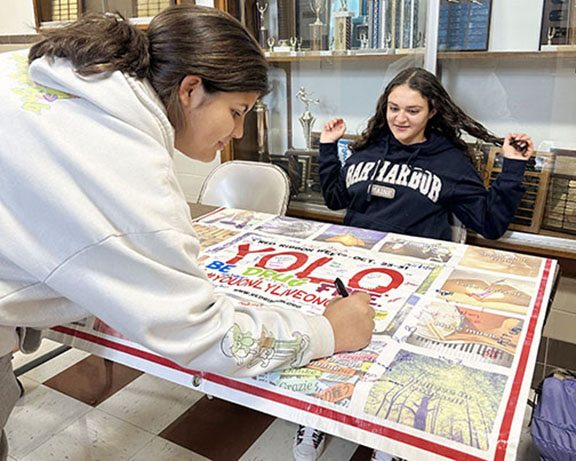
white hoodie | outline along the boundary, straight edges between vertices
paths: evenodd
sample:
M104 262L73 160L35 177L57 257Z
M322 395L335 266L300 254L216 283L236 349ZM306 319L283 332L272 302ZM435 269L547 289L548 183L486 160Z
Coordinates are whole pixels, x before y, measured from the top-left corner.
M160 100L149 83L116 72L87 77L76 75L67 59L35 59L28 72L27 52L0 53L0 357L15 347L15 326L44 328L95 315L127 337L185 367L237 376L255 375L274 368L305 365L309 360L334 353L333 330L325 317L308 317L298 312L279 309L235 309L228 298L214 295L213 287L196 263L199 243L191 224L188 207L173 171L174 133ZM280 356L266 365L248 366L254 357L239 358L222 339L236 325L235 332L241 331L258 342L265 327L275 340L288 341L304 337L308 346L291 357Z

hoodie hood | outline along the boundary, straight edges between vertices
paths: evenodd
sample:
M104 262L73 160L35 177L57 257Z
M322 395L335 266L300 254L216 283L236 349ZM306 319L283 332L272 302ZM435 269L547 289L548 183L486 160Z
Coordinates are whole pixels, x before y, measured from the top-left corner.
M385 145L389 146L390 155L396 160L411 163L408 159L413 158L417 155L433 156L442 154L447 151L455 149L454 145L446 137L430 130L426 132L426 140L420 143L408 145L403 144L399 141L388 131L381 136L376 144L381 147Z
M82 248L92 245L112 234L137 233L154 231L161 227L170 226L187 231L191 228L187 213L183 213L187 206L173 168L174 133L158 97L147 81L137 81L119 71L85 77L79 76L67 60L60 58L51 59L44 57L35 60L28 66L26 50L21 52L0 54L0 82L5 90L0 112L3 126L0 132L0 161L3 166L3 180L0 184L0 222L19 222L25 229L29 225L38 229L31 237L21 231L0 242L0 253L12 261L24 261L22 269L34 274L40 279L50 274L59 263ZM77 218L79 211L90 217L89 224ZM25 203L26 207L10 208L11 201ZM51 255L42 258L46 251L46 242L51 242ZM53 220L59 220L61 227L47 225Z
M108 115L120 121L128 123L137 129L149 132L151 127L155 127L156 131L150 134L155 138L164 140L164 146L173 156L174 148L174 130L167 116L165 108L151 84L146 80L139 80L118 71L83 76L77 73L70 62L63 58L50 58L45 56L35 60L30 64L29 73L32 80L38 84L54 89L73 97L78 97L98 108Z

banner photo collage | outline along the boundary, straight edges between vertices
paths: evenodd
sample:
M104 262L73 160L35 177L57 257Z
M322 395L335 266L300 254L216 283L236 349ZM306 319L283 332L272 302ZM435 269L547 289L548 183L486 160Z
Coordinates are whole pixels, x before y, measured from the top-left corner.
M376 312L375 327L372 343L362 351L339 354L312 362L306 367L273 372L250 379L234 380L203 373L201 390L244 404L243 396L249 393L248 406L410 459L514 459L543 324L556 268L554 260L466 245L227 208L221 208L195 220L194 227L202 247L199 262L218 291L244 306L272 305L320 316L336 292L334 280L340 277L350 293L366 291ZM123 351L119 360L146 370L147 359L141 353L136 364L126 358L140 347L119 336L99 320L53 330L50 336L103 356ZM256 367L282 351L283 345L273 341L245 345L237 335L231 335L232 351ZM178 381L173 373L186 373L174 364L165 377ZM157 360L150 372L163 376Z

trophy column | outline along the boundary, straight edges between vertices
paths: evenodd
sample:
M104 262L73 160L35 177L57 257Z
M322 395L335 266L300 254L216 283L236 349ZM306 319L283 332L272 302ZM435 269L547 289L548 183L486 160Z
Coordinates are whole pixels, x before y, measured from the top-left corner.
M324 7L324 0L310 0L310 6L316 16L315 23L309 24L310 34L310 49L313 51L328 50L328 41L327 26L320 20L321 13Z
M327 34L326 25L322 23L318 24L314 23L309 25L310 31L311 50L314 51L326 50L328 48L327 43Z
M265 49L268 43L269 34L265 24L265 13L268 7L267 3L260 4L260 2L256 2L256 6L260 16L260 25L258 33L258 40L261 48Z
M352 19L353 13L345 10L341 10L334 14L334 49L339 51L350 50L352 42Z
M263 162L270 162L270 158L268 138L269 118L267 105L259 98L256 102L253 109L256 115L257 133L257 145L258 161Z

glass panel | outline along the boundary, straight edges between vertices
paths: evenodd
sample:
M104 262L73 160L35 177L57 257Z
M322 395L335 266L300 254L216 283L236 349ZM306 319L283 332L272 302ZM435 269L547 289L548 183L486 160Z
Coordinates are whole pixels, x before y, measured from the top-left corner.
M439 66L444 84L455 101L470 115L496 134L503 137L508 133L526 132L533 138L536 153L533 161L529 162L524 182L527 190L509 229L516 232L575 239L576 227L576 97L576 77L574 70L576 63L576 0L526 0L520 7L516 2L484 0L441 0L439 24ZM488 184L500 175L502 159L491 160L491 155L500 149L485 144L482 149ZM566 240L566 249L573 246Z
M97 2L91 0L90 2L86 1L85 4L85 11L97 11L118 12L126 18L136 17L136 4L135 0L108 0Z
M397 72L409 66L423 66L426 37L426 20L427 2L422 0L260 0L247 3L243 11L240 2L232 3L232 11L248 25L261 44L271 65L270 79L272 84L272 91L257 108L255 118L260 118L260 131L247 127L245 139L235 143L235 158L251 159L271 157L272 161L290 170L295 184L293 202L323 204L318 178L318 140L322 126L333 117L343 117L348 127L343 139L348 141L357 137L375 111L377 101L386 85ZM260 133L266 124L266 137Z
M397 72L409 66L425 66L437 74L457 105L499 137L512 133L526 132L532 137L537 153L528 165L524 180L527 190L504 242L516 237L526 243L525 235L566 238L566 251L576 251L576 109L576 0L527 0L520 2L487 0L341 0L233 0L229 9L249 27L264 49L271 66L272 91L257 108L247 126L245 139L235 143L235 158L268 158L292 171L297 190L292 205L316 203L324 216L330 216L317 191L317 141L322 125L332 117L342 116L347 124L346 139L352 139L361 132L375 110L376 102L386 85ZM472 160L487 188L499 176L503 162L500 148L464 135L470 146ZM431 42L436 49L425 48Z

